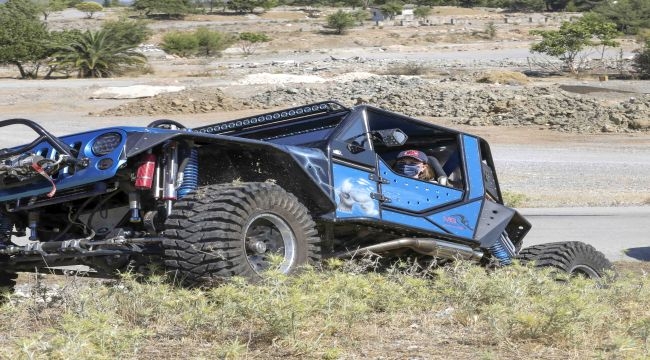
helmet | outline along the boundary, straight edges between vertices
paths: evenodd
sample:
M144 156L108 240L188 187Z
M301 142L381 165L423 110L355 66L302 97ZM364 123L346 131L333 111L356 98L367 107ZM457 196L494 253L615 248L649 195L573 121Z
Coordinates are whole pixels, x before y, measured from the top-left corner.
M417 150L404 150L398 154L396 162L394 166L395 171L405 176L423 180L430 180L433 176L431 168L428 164L428 158L424 152Z

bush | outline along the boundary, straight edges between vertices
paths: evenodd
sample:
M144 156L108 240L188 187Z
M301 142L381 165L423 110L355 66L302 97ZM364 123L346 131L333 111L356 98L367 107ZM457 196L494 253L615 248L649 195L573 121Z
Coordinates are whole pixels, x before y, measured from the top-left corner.
M215 55L220 55L220 52L227 48L233 41L232 37L226 34L216 31L209 30L208 28L202 27L195 30L194 35L198 41L198 52L202 55L208 56Z
M268 42L272 40L264 33L244 32L239 35L239 43L241 48L244 53L248 55L253 54L258 47L264 42Z
M87 2L83 2L76 5L75 8L80 11L85 12L88 18L91 19L94 14L94 13L102 11L103 9L102 5L99 4L94 2L89 1Z
M233 37L227 34L202 27L193 32L184 32L176 31L168 33L163 37L162 49L169 53L184 57L201 54L207 56L220 55L220 52L225 49L233 43Z
M637 53L634 57L633 62L633 66L636 71L641 79L650 79L650 38L645 40L645 44L641 49L637 50Z
M175 31L166 34L163 39L162 48L168 53L183 57L187 57L197 53L199 46L198 38L192 33L186 32Z
M120 19L122 20L113 20L104 22L102 26L113 38L118 39L123 43L136 46L146 41L151 34L151 30L149 29L144 21Z
M336 11L338 12L332 14L327 17L327 28L334 29L337 34L342 34L346 32L346 30L354 26L355 24L355 20L354 16L345 12L341 10Z

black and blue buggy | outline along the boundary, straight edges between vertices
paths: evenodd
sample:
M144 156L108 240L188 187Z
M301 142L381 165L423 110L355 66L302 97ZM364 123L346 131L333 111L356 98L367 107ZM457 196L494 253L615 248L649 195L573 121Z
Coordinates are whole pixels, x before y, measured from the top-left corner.
M518 259L592 277L601 277L612 264L591 246L578 242L549 243L522 249L522 241L532 225L515 210L504 205L488 143L479 137L367 105L347 107L332 100L190 129L173 120L158 120L145 127L114 127L57 137L29 119L9 119L0 122L0 131L10 126L27 126L35 132L35 139L26 145L0 150L0 286L13 287L17 272L72 265L88 265L96 276L112 276L122 270L143 271L153 265L161 266L182 284L193 286L230 276L258 277L273 264L286 274L331 257L346 258L370 253L388 257L416 256L443 261L465 259L489 266L504 266ZM391 169L398 153L406 149L418 149L426 154L437 181L423 181L403 176Z

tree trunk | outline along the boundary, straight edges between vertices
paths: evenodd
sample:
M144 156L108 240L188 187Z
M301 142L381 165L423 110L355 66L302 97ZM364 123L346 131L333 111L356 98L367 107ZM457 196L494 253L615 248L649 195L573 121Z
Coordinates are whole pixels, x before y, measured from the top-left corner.
M25 79L27 76L23 67L21 63L16 61L12 63L17 66L19 70L21 78L21 79Z

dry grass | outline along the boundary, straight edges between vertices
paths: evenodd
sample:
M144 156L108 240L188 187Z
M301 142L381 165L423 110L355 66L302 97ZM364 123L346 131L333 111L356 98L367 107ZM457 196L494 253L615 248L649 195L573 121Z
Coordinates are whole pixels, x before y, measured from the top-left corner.
M520 72L503 70L496 70L483 73L478 77L477 82L482 83L498 84L517 85L522 85L526 84L530 82L527 76Z
M109 283L67 278L53 296L37 290L27 298L12 297L10 302L0 307L0 357L16 359L166 359L179 358L276 359L446 358L452 353L456 359L501 358L539 359L544 358L647 358L650 332L650 283L644 269L625 270L617 279L598 283L583 278L559 282L550 273L519 266L489 271L463 262L437 270L417 270L412 264L400 263L381 273L363 271L359 263L331 262L328 271L309 270L294 278L272 273L264 282L254 285L235 279L220 287L209 290L189 290L174 288L155 276L144 283L127 277L118 282Z

